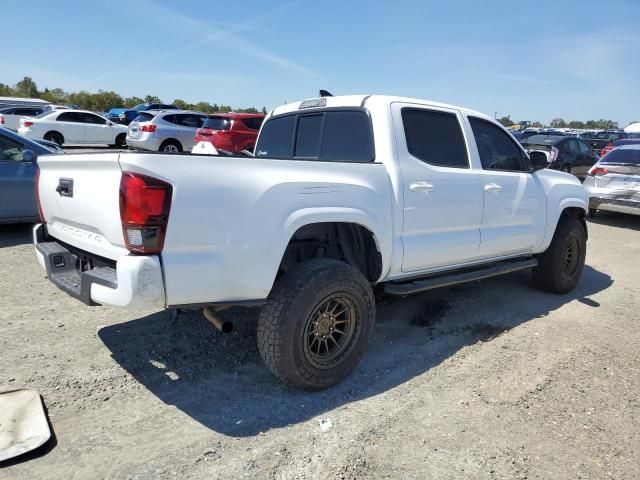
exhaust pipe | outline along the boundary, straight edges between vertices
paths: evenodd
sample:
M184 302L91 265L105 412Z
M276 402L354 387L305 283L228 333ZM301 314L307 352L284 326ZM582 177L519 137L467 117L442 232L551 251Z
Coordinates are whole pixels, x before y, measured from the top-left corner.
M203 314L205 318L221 332L227 334L232 332L233 328L233 323L224 319L224 318L220 316L218 312L211 307L205 307L203 310Z

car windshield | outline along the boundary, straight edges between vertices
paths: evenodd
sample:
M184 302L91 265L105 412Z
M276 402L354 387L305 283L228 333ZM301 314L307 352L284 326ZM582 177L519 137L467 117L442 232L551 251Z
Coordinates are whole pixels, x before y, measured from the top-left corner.
M207 128L213 130L229 130L231 125L231 119L224 117L217 116L215 117L208 117L205 121L202 128Z
M600 162L600 164L606 164L629 165L640 166L640 148L618 148L609 152Z
M620 133L612 132L600 132L596 134L595 138L598 139L615 140L619 139L621 135Z

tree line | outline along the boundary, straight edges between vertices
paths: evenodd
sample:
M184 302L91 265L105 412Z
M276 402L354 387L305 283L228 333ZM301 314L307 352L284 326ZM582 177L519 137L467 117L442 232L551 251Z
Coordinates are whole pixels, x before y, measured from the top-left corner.
M26 76L13 86L0 83L0 96L32 98L39 98L55 104L68 105L76 105L83 109L99 112L105 112L112 108L129 108L141 103L165 103L158 97L154 95L124 97L117 92L100 90L96 94L87 91L73 92L67 92L60 88L46 89L40 90L35 82L31 77ZM182 109L199 111L205 113L221 112L226 113L231 111L249 113L258 113L257 108L233 108L228 105L205 102L190 103L180 99L174 99L171 103ZM266 113L266 108L262 107L262 113Z
M618 129L619 125L618 122L605 119L582 121L573 120L571 121L566 121L561 118L555 118L550 122L549 127L554 128L590 129L595 130ZM510 116L504 116L497 120L506 127L520 123L511 120ZM541 128L546 127L541 122L537 121L529 122L529 126L535 128Z

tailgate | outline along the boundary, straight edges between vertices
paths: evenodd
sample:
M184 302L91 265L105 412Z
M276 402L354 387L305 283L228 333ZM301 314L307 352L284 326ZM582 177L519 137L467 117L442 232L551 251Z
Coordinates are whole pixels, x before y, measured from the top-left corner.
M121 175L119 160L119 153L109 153L100 153L40 156L38 162L40 168L39 187L39 195L42 212L46 221L48 234L56 239L90 253L114 260L128 252L124 244L119 207L119 194Z

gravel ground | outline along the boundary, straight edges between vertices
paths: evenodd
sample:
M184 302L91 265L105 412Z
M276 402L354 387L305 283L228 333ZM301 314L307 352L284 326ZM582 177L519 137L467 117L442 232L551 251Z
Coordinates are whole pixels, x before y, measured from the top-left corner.
M38 452L2 465L1 479L312 478L471 478L482 479L547 478L640 479L640 296L640 218L604 213L590 223L587 266L577 291L562 296L545 294L533 289L528 271L379 304L375 339L362 363L344 383L328 391L312 394L284 389L261 363L255 345L255 310L230 310L237 327L232 335L220 335L198 312L181 313L176 319L164 312L131 312L102 307L89 308L68 297L45 279L29 243L27 226L0 227L0 385L33 387L41 391L56 439ZM421 314L440 305L449 307L436 319ZM318 420L331 419L332 429L322 432Z

